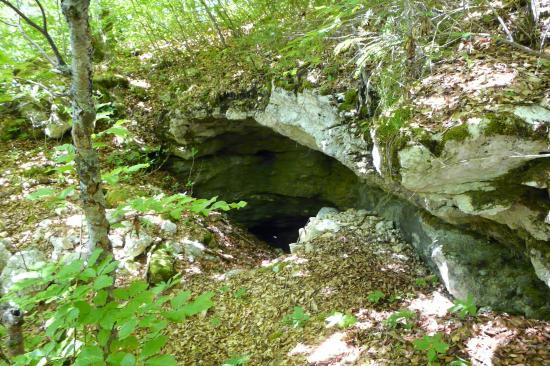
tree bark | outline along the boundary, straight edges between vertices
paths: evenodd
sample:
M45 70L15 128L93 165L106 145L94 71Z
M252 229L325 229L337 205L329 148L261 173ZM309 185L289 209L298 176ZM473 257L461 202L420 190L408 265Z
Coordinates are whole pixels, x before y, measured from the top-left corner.
M8 339L7 343L8 347L8 352L10 356L16 356L24 353L24 340L22 328L23 322L23 314L19 308L6 304L0 304L0 322L8 329ZM6 358L5 354L2 358Z
M95 125L96 112L92 94L92 54L91 37L89 27L88 13L90 0L62 0L62 10L69 26L70 42L72 57L72 84L71 88L73 111L72 139L76 149L76 170L80 180L81 199L84 212L87 220L88 236L87 252L90 253L98 246L108 253L112 253L110 241L108 237L109 225L105 212L105 198L101 186L101 177L98 156L93 147L91 138Z
M221 30L215 18L211 12L207 4L204 0L200 0L201 4L202 4L207 15L215 29L223 46L223 47L227 47L225 39Z

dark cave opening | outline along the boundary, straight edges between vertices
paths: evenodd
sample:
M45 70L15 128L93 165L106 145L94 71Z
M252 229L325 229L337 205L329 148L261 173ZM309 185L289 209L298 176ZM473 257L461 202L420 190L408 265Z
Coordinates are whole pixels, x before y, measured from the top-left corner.
M289 244L296 242L298 235L298 230L306 225L309 218L316 215L322 207L330 206L342 209L356 206L358 195L359 180L354 173L335 159L320 152L301 145L292 140L254 122L244 122L246 128L219 134L205 140L194 148L198 153L193 160L172 156L165 166L174 175L187 182L190 176L193 183L193 196L207 198L215 196L228 202L247 201L247 207L237 210L232 210L227 213L235 222L244 226L252 233L272 246L289 252Z
M280 249L286 253L290 252L289 244L297 241L298 237L299 229L305 226L310 216L282 216L275 219L258 223L248 227L248 230L258 238L268 243L272 246Z

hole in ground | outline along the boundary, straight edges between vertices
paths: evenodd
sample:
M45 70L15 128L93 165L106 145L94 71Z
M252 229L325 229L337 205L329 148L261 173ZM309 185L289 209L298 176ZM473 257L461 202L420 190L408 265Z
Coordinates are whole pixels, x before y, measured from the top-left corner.
M356 206L358 195L359 180L354 173L336 160L317 151L308 148L253 122L254 121L238 121L243 124L242 130L222 133L205 141L194 148L198 151L194 160L173 156L167 161L166 168L184 184L189 180L193 181L193 196L205 198L216 196L220 199L230 202L244 200L249 204L243 209L229 211L229 216L236 222L246 227L259 238L278 248L288 251L290 243L296 242L299 228L305 226L309 217L315 216L322 207L330 206L342 209ZM229 125L236 124L223 121Z
M297 241L298 237L298 232L300 228L304 227L307 223L309 216L281 216L274 219L258 223L248 227L249 231L260 239L268 243L274 247L281 249L286 253L290 252L289 244Z

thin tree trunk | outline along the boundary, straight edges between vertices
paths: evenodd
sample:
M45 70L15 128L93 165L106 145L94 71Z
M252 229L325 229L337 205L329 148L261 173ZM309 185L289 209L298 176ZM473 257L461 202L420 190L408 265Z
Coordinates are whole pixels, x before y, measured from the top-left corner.
M80 181L81 198L84 212L86 217L89 236L87 250L89 254L98 246L108 253L112 252L110 242L108 237L109 227L105 212L105 200L101 185L101 177L97 152L93 149L91 137L95 126L96 111L92 97L92 54L91 37L89 28L88 13L90 0L62 0L62 9L69 27L71 52L72 56L72 86L71 91L73 103L73 121L72 132L73 142L76 148L76 168Z
M215 18L211 12L208 6L204 0L200 0L201 4L202 4L207 15L215 29L223 46L226 47L226 42L222 32Z
M13 357L24 353L24 338L22 330L23 321L23 314L21 310L8 304L0 304L0 323L4 325L8 331L8 340L7 342L9 355ZM7 358L4 354L2 358Z

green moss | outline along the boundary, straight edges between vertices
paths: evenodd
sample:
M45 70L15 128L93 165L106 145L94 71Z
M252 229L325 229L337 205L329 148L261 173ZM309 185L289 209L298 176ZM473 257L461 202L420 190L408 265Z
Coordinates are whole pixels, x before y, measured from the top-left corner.
M503 135L513 136L527 138L537 138L542 139L546 138L544 134L538 134L530 129L527 123L512 113L508 112L504 112L500 113L489 113L485 115L488 122L483 132L486 136Z
M344 95L344 101L338 106L338 110L341 111L348 111L353 110L356 108L358 97L358 93L357 89L349 89Z
M175 275L174 258L171 252L167 247L161 247L155 250L151 256L151 260L148 273L148 281L153 284L167 281Z
M129 88L129 82L126 78L110 73L102 73L95 76L93 80L94 86L95 86L101 89L112 89L116 87L125 88Z
M25 128L25 119L8 119L6 120L0 121L0 141L7 141L15 139L19 137L23 138L26 137Z
M408 108L399 108L389 117L383 117L379 118L377 125L376 133L379 140L383 142L387 142L395 137L399 132L402 127L405 127L411 116L411 110Z
M456 126L446 131L444 135L443 134L442 142L444 143L448 141L452 141L461 142L465 140L469 137L471 136L469 132L467 124L462 124L457 126Z
M418 142L430 150L431 153L439 157L439 149L440 144L438 140L433 139L432 134L422 128L416 128L412 130L414 138L414 140Z

